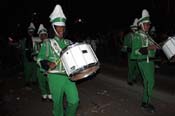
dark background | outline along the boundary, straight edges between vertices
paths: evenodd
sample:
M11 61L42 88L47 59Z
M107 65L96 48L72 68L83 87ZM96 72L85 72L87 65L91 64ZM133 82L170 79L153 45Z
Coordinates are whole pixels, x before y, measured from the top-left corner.
M17 24L24 24L24 25L34 19L31 18L37 18L38 23L45 22L43 23L48 23L48 18L54 7L57 3L62 5L65 14L68 20L68 24L72 24L76 19L77 18L83 18L85 23L98 29L98 27L111 27L118 28L129 25L132 23L135 17L141 17L141 13L142 9L147 8L151 16L151 19L154 25L158 25L163 26L170 28L170 25L174 27L175 4L174 0L116 0L118 1L110 0L99 1L95 0L42 0L13 0L9 1L7 6L7 1L2 4L1 3L1 8L6 8L10 11L8 12L10 13L6 14L8 18L8 29L10 29L10 31L14 30L16 28ZM33 12L36 12L36 15L34 16Z
M5 1L0 5L1 11L1 23L3 24L8 24L8 26L4 26L8 29L8 33L14 32L18 27L24 29L28 26L30 21L34 21L37 27L41 23L43 23L49 27L49 16L53 9L56 4L60 4L62 7L65 14L67 18L67 23L68 27L73 26L78 18L81 18L83 22L82 28L89 30L93 30L98 31L112 29L123 28L128 26L133 23L134 18L139 17L140 19L141 15L142 9L147 9L150 13L152 24L156 26L158 30L162 31L173 30L175 26L174 20L175 18L175 0L116 0L118 1L110 0L103 0L105 1L97 0L13 0ZM4 21L9 21L6 23Z

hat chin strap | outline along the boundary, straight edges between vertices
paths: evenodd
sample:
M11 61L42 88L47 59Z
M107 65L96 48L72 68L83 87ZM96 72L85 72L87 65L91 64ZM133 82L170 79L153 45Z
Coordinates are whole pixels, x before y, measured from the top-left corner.
M52 23L52 26L56 35L59 36L59 35L55 29L54 25Z
M141 25L143 31L146 32L144 27L143 23L139 24Z

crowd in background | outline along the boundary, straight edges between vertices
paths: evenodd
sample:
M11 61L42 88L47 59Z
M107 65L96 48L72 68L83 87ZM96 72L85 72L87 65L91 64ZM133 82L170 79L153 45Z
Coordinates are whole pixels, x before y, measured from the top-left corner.
M109 62L113 62L118 63L127 61L126 58L126 54L122 53L121 48L122 48L124 35L127 34L128 30L128 28L123 28L121 29L115 29L107 31L101 32L102 31L86 32L74 32L71 30L67 30L66 37L74 42L85 42L91 44L92 47L96 53L97 57L102 61L108 60ZM6 69L12 68L20 65L21 63L21 56L20 49L18 45L19 40L21 40L25 34L21 34L20 32L14 33L16 32L9 34L7 38L2 36L0 38L0 47L1 53L0 60L1 68ZM173 32L166 31L168 32L156 32L156 35L155 40L157 43L164 42L168 39L169 36L173 36ZM49 33L49 38L53 37L52 36L53 30L51 30L47 33ZM37 36L36 33L35 36Z

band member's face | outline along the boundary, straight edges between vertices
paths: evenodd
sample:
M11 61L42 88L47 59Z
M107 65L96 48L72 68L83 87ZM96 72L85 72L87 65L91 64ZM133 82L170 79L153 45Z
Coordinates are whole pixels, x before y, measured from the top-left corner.
M33 36L34 32L32 31L28 31L28 35L31 36Z
M146 32L148 32L150 28L150 23L143 23L143 27L141 27L145 29L142 29Z
M57 35L59 38L63 38L63 37L65 30L65 26L55 26L55 29L57 33Z
M48 35L49 34L44 33L42 34L40 34L40 38L42 41L46 39L47 39Z

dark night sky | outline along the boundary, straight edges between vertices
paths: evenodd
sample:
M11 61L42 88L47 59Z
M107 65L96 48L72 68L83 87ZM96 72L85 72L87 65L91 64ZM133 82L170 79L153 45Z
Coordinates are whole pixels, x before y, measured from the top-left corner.
M163 28L163 26L167 26L172 25L174 19L175 11L175 7L174 9L175 4L174 0L116 0L118 1L110 0L105 1L86 0L21 0L13 1L15 0L11 1L9 1L7 6L7 2L1 4L1 9L7 9L10 11L9 12L6 17L8 17L8 31L10 32L14 30L18 24L22 25L24 27L29 24L29 23L32 19L32 13L35 12L38 14L33 18L35 19L37 23L43 23L47 25L49 25L49 18L48 18L54 7L57 3L61 4L63 8L65 14L67 18L67 23L71 25L75 20L78 17L82 18L87 25L91 27L97 29L114 27L112 28L118 28L128 26L132 23L135 17L140 17L142 9L146 8L149 12L150 13L153 24Z

